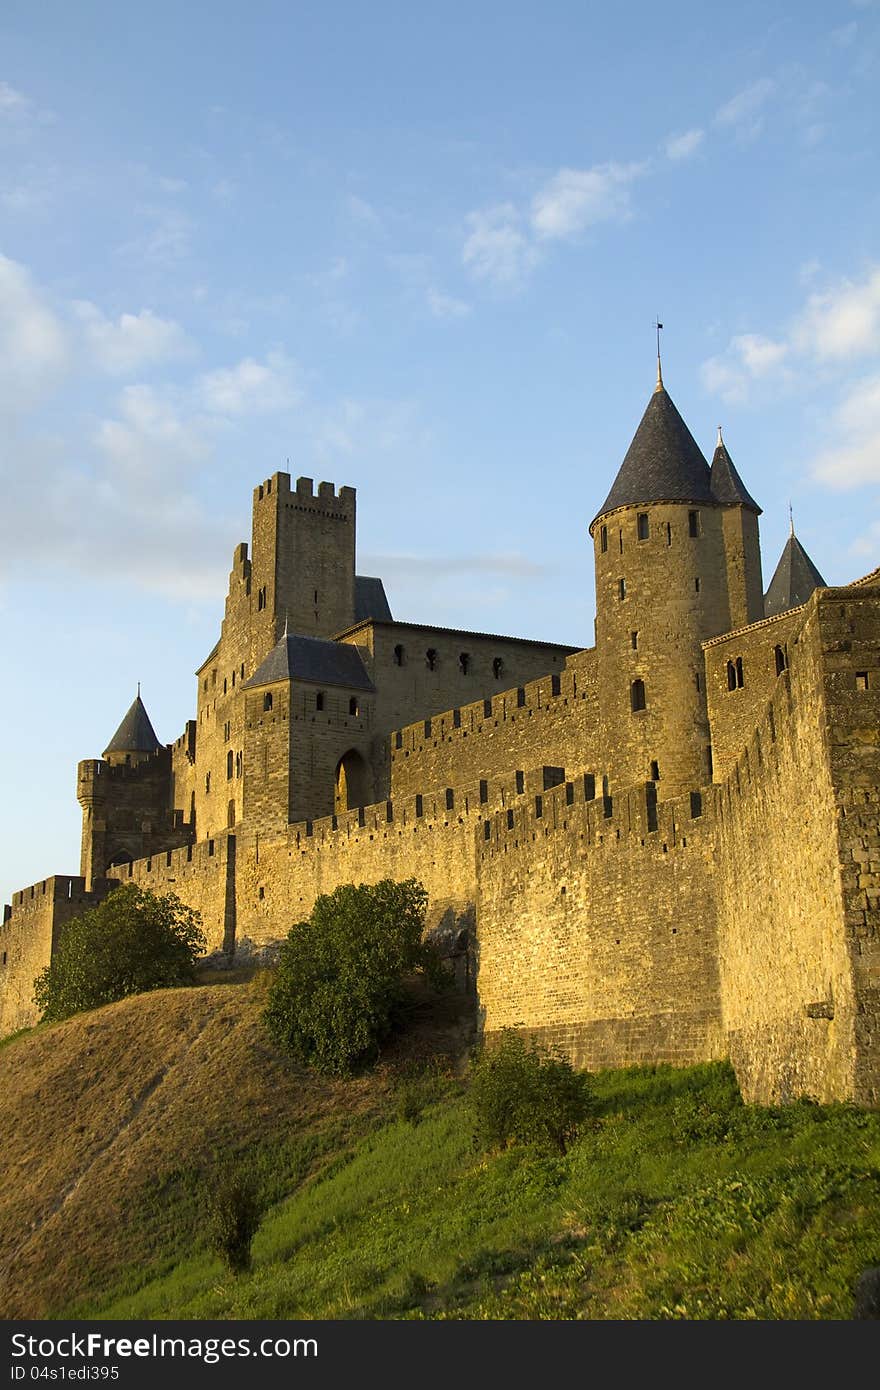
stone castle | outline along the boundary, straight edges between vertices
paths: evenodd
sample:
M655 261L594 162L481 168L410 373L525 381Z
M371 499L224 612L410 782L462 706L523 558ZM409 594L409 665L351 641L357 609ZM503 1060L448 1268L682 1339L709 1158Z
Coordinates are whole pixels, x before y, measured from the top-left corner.
M355 574L355 490L277 472L254 491L252 542L235 548L220 638L197 671L197 713L174 744L160 745L139 694L101 758L79 763L77 791L84 812L80 875L48 878L15 894L0 929L0 1033L35 1021L32 986L66 923L123 881L175 894L200 911L212 951L245 952L281 939L322 894L342 883L416 876L429 891L429 925L467 968L486 1034L512 1025L559 1047L584 1067L731 1058L746 1098L767 1102L798 1096L880 1102L880 569L844 587L827 587L793 532L764 594L756 505L720 436L710 466L659 380L607 497L590 524L596 579L595 647L587 649L394 621L380 580Z

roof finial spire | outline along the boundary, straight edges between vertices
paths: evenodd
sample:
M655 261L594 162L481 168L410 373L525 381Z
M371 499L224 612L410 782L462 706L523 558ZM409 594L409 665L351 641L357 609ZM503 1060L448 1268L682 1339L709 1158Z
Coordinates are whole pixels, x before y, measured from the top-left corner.
M794 538L795 532L793 517L793 510L791 501L789 502L790 522L790 535Z
M662 370L660 344L660 332L664 328L658 317L655 322L657 341L657 381L654 392L663 390Z
M139 680L138 679L137 686L137 697L140 698L141 690L141 684Z
M723 447L724 443L722 433L722 427L720 424L717 426L718 434L716 447Z

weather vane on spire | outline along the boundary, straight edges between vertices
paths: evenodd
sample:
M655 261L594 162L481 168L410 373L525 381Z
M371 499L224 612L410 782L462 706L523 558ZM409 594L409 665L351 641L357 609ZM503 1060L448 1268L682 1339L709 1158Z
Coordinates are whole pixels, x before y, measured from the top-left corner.
M657 382L655 390L663 390L660 341L660 333L663 328L663 325L658 316L655 322L657 346Z

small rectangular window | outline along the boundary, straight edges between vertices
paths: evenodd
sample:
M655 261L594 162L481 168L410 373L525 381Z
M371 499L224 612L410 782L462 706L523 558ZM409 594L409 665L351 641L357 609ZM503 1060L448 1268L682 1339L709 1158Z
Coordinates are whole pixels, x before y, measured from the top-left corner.
M867 671L855 672L855 679L856 689L862 691L867 691L869 688L869 677Z
M700 592L700 584L701 582L699 577L695 577L695 592Z
M515 778L516 792L518 795L523 793L524 789L524 772L518 769L515 773Z
M608 533L606 525L602 525L600 529L600 549L603 554L608 551Z
M645 540L649 538L649 518L647 513L639 513L637 517L637 536L640 541Z
M631 646L633 650L638 650L638 638L639 636L638 631L631 631Z
M695 537L699 536L699 512L695 510L691 510L688 514L688 519L689 537Z
M620 600L624 600L626 596L626 583L624 578L620 578L618 582L618 596Z

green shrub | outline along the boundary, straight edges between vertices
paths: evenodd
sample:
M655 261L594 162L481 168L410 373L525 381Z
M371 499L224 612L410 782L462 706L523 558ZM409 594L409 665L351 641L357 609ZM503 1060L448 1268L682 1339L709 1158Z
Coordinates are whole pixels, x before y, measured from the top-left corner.
M233 1274L246 1273L251 1267L251 1245L261 1219L261 1207L254 1179L248 1173L229 1170L220 1174L208 1196L209 1220L209 1238L211 1249L221 1258Z
M401 1001L403 976L419 968L436 981L440 967L435 951L423 942L427 893L414 879L399 883L387 879L375 885L345 885L317 899L309 919L294 926L282 947L265 1014L268 1030L275 1043L323 1072L345 1074L376 1055L379 1042L392 1028L395 1009Z
M50 965L36 978L33 995L45 1021L57 1021L130 995L155 989L193 983L195 961L205 945L199 914L182 903L174 894L158 896L129 883L111 892L99 906L66 924Z
M566 1060L551 1053L512 1030L504 1030L492 1045L483 1049L472 1064L470 1080L470 1100L477 1142L489 1150L514 1143L550 1145L564 1154L591 1110L592 1096L589 1079L584 1073L575 1071Z

